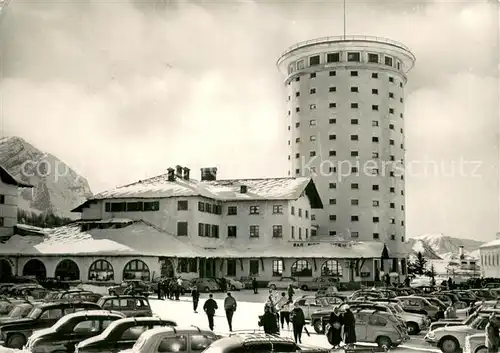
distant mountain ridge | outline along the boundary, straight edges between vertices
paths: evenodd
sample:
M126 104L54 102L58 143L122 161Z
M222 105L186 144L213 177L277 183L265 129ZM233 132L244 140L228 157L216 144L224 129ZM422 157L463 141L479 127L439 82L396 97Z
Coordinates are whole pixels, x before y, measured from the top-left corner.
M52 213L58 216L75 219L79 217L70 211L93 195L86 179L78 174L66 164L51 154L43 152L19 137L5 137L0 139L0 164L17 179L34 186L34 189L22 189L19 201L19 208L23 210L38 213Z
M456 238L437 233L431 233L427 234L423 234L415 237L409 238L407 242L413 250L414 254L421 252L428 260L436 260L449 258L453 255L458 255L460 250L460 246L464 246L464 254L476 257L479 247L484 244L484 242L468 239Z

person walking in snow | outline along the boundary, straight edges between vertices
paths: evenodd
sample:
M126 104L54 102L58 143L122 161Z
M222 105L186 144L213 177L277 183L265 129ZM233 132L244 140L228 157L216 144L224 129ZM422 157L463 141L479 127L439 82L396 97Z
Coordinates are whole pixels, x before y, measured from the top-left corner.
M203 307L208 319L209 325L210 330L213 331L214 329L214 320L215 312L218 308L218 306L216 302L213 298L213 294L209 294L209 299L206 300Z
M293 325L293 329L294 339L296 343L301 343L302 332L304 328L306 322L305 321L305 316L303 311L298 304L299 303L295 303L294 308L291 313L290 317Z
M258 294L258 287L256 278L254 277L252 280L252 286L254 293L254 294Z
M293 302L293 297L295 293L294 289L292 284L289 284L288 289L288 301Z
M200 294L196 286L195 285L192 289L191 295L192 297L193 303L193 307L194 313L197 313L197 309L199 301L200 295Z
M224 302L224 307L229 328L229 331L232 332L232 321L234 313L235 312L237 307L237 303L234 297L228 292Z

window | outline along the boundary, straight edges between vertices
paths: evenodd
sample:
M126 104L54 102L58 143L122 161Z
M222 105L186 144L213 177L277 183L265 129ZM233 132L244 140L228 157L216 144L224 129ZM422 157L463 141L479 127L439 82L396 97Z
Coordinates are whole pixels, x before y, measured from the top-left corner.
M250 237L259 237L259 226L257 225L252 225L249 227L249 231Z
M339 261L333 260L328 260L326 261L325 261L321 268L321 276L343 277L343 269Z
M188 222L182 221L178 222L177 223L177 236L187 236L188 234Z
M133 212L142 211L143 209L143 202L127 202L127 212Z
M310 78L316 78L316 73L311 73L310 76Z
M233 225L227 227L228 235L226 236L233 238L235 238L237 235L237 227Z
M359 189L359 185L356 183L352 183L351 185L351 189Z
M336 71L330 71L329 74L330 77L335 76L336 76Z
M336 189L336 183L329 183L329 188L332 189Z
M157 352L162 353L171 353L184 352L188 350L187 343L187 335L178 335L174 337L166 337L162 339L157 349Z
M393 65L393 58L388 56L385 56L384 61L385 65L390 66L392 67Z
M332 102L329 103L329 108L336 108L336 103Z
M291 238L294 239L295 239L295 228L293 225L291 228Z
M272 267L272 276L277 276L275 277L282 276L283 272L283 260L273 260Z
M358 141L358 135L351 135L350 138L351 141Z
M300 95L300 92L296 92L295 95L297 97L301 96Z
M372 89L372 94L377 95L378 95L378 89Z
M329 236L335 236L336 235L336 231L329 231Z
M390 191L391 193L395 193L395 188L394 187L390 187Z
M73 332L76 333L88 334L93 333L98 333L100 329L100 321L98 320L86 320L76 324L73 329Z
M389 112L390 114L394 114L394 109L393 108L389 108Z
M178 210L188 210L188 201L184 200L180 200L179 202L178 200Z
M390 139L389 142L390 145L394 145L394 140Z
M143 333L149 329L149 327L147 326L132 326L124 331L119 339L120 340L125 340L134 341L138 340L139 336Z
M310 126L316 126L317 124L316 120L310 120L309 123Z
M331 134L330 136L329 134L329 140L336 140L336 135Z
M258 215L259 213L259 206L250 206L250 214L253 215Z
M276 238L282 238L283 234L283 226L281 225L273 225L273 237Z
M310 151L310 157L312 157L316 156L316 152L314 151Z
M312 269L308 261L304 260L298 260L292 264L291 269L291 276L294 277L311 277L312 275Z
M368 53L368 62L371 63L379 63L379 56L378 54Z
M379 122L375 120L372 121L372 126L375 127L379 126Z
M336 215L329 215L329 220L332 221L336 221L337 219Z
M108 261L104 260L96 260L91 264L89 271L89 280L94 281L109 281L114 279L114 271L112 265Z
M379 185L372 185L372 190L375 191L379 191Z
M332 63L339 62L340 60L340 53L327 53L327 55L326 59L327 63ZM332 72L336 72L334 71L329 71ZM334 75L329 75L332 76L336 76Z
M202 212L206 211L205 210L205 203L203 202L198 202L198 210Z
M359 220L359 216L355 215L354 215L352 216L351 217L351 222L358 222Z
M329 88L329 92L336 92L336 87L334 86L330 86Z
M293 205L291 208L291 215L295 215L295 208Z
M372 110L374 111L378 111L379 110L379 106L377 105L372 105Z
M310 66L319 65L320 63L320 56L318 55L316 55L309 58L309 64Z
M330 150L329 152L329 156L336 156L336 151L334 150Z
M350 105L352 109L357 109L358 107L358 103L351 103L351 105Z
M392 99L394 98L394 93L390 92L389 93L389 98L393 98Z
M372 152L372 158L379 158L379 153L377 152Z
M360 53L358 52L348 52L347 57L347 61L350 62L360 62Z
M355 77L359 76L358 75L358 71L350 71L350 76Z
M357 199L351 199L351 205L359 205L359 200Z
M106 212L125 212L126 210L126 203L124 202L112 202L114 203L110 203L110 210Z
M372 237L374 238L372 239L379 239L379 233L373 233Z
M389 128L390 130L394 130L394 124L389 124Z
M316 141L316 136L315 135L311 135L310 137L310 141L314 141L312 142Z
M394 78L393 77L389 77L389 82L394 83Z
M379 142L379 138L377 137L372 137L372 142L377 143Z
M359 236L359 232L355 231L350 233L352 239L353 238L358 238Z
M310 104L310 110L315 110L317 106L315 105L317 104Z
M310 90L310 94L316 94L316 89L315 88L311 88Z
M351 125L358 125L359 122L358 119L351 119Z
M379 217L372 217L372 219L373 223L379 223Z
M297 70L299 70L304 69L305 65L305 64L304 60L301 60L297 62ZM298 81L297 78L296 81Z
M257 276L259 273L259 260L253 259L252 258L249 262L249 275L252 276Z
M145 281L150 281L150 271L148 266L143 261L139 260L132 260L126 264L123 271L123 280L139 279Z
M295 156L295 158L300 158L300 154L298 153L296 153Z
M227 259L227 268L226 270L227 276L236 276L236 260L234 259Z
M300 122L296 122L298 123L295 123L295 127L297 128L300 127Z
M305 210L305 218L308 219L309 215L309 211L307 210Z
M4 218L5 217L0 217L0 227L3 227L5 225Z
M300 107L296 107L295 110L296 112L300 112Z
M378 73L372 73L371 77L375 79L378 79Z
M358 151L351 151L350 153L351 157L358 157L359 154Z
M329 204L332 205L336 205L336 199L329 199Z
M159 208L160 204L159 201L153 201L149 202L144 202L144 206L143 207L144 211L158 211L160 207Z
M228 209L227 215L237 215L237 207L235 206L229 206Z
M273 214L282 214L283 212L283 205L273 205Z
M391 234L390 237L391 240L395 240L396 239L396 235L395 234Z
M358 87L351 87L350 90L351 92L355 92L355 93L359 92Z

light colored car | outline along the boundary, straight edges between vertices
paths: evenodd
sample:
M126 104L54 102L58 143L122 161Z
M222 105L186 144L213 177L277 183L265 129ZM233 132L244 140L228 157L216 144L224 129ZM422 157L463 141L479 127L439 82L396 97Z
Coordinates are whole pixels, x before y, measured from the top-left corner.
M464 349L462 353L488 353L488 350L485 344L486 338L486 334L484 333L480 333L482 334L477 334L466 336Z
M480 315L469 325L464 325L441 327L427 333L424 339L428 343L439 348L444 353L454 353L462 350L465 345L465 340L466 336L476 334L483 333L489 320L487 315Z
M319 277L308 280L310 281L299 280L298 285L299 288L305 291L312 290L316 291L320 289L331 287L337 288L336 287L336 286L338 282L336 278L332 277Z
M380 301L375 299L371 301L378 304L385 303L392 307L396 316L400 318L406 325L409 335L416 335L422 331L426 330L430 326L431 322L429 318L422 314L406 312L400 304L396 301Z
M191 281L191 286L196 286L199 292L205 292L216 291L220 290L220 287L214 279L210 278L196 278Z
M403 309L408 312L420 313L427 316L432 319L436 320L441 318L444 314L441 308L436 305L432 304L427 298L419 296L403 296L395 298L402 302Z
M148 330L141 334L134 345L131 349L122 350L121 353L139 353L162 352L171 352L196 353L204 351L210 344L221 337L208 330L202 330L196 327L183 328L159 327Z
M315 312L322 309L329 308L333 308L335 304L334 302L330 302L327 298L317 298L313 295L305 295L298 298L294 301L294 305L296 304L303 310L304 314L306 320L311 320L311 315ZM331 298L334 299L336 298Z
M234 291L235 290L239 291L240 290L245 289L245 285L241 282L237 280L231 278L227 278L228 286L229 289Z
M291 284L294 288L298 288L298 282L295 278L291 277L281 277L279 280L275 281L270 281L268 284L268 288L275 290L276 289L287 289Z

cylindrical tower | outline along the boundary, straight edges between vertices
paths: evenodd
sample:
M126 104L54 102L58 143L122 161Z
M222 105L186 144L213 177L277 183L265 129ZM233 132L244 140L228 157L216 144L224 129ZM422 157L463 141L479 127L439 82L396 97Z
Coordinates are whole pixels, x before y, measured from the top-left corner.
M363 241L383 241L393 253L403 249L398 245L405 241L405 221L404 138L404 89L407 79L406 73L414 66L415 57L406 46L394 41L376 37L358 36L320 38L296 44L284 52L277 62L277 66L286 77L285 81L288 109L286 117L288 131L289 161L289 176L312 175L324 204L324 209L314 215L313 224L318 225L317 235L328 235Z

